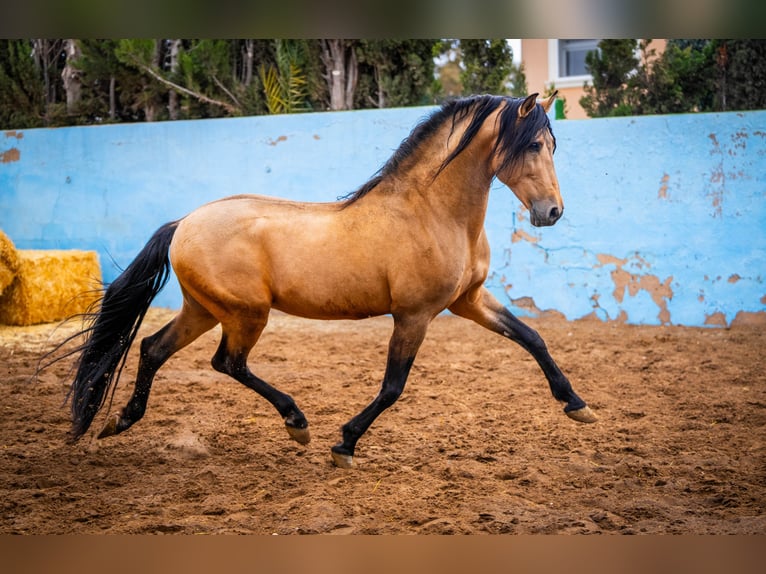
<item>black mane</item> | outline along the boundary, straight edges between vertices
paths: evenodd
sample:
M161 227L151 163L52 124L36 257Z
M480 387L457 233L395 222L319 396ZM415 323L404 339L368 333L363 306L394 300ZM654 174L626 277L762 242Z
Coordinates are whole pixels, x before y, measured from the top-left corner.
M522 157L522 152L527 148L539 131L546 127L553 136L549 120L541 106L537 105L524 121L517 123L518 108L525 99L499 96L484 95L448 101L418 124L389 159L372 178L357 190L341 199L348 205L363 197L374 188L386 177L397 172L405 160L411 156L417 148L432 136L447 121L452 121L451 135L457 123L470 114L473 114L456 148L445 160L439 168L436 175L446 168L471 142L488 116L504 102L508 104L499 117L500 125L493 152L499 152L502 158L501 169L508 168L515 161Z

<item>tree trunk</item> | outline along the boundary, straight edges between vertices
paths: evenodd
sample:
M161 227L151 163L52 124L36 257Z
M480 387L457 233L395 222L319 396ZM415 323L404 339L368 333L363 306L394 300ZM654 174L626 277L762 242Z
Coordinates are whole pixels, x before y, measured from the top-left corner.
M326 70L325 77L330 95L330 110L342 110L353 109L353 102L358 76L358 64L354 45L344 40L339 39L321 40L322 60Z
M244 72L243 82L246 87L250 86L252 82L254 58L254 40L250 39L245 41L245 49Z
M170 41L170 71L171 75L175 75L179 66L178 57L181 45L181 39L174 39ZM168 110L170 119L174 120L178 119L179 103L178 98L178 94L174 89L170 89L169 93Z
M33 57L36 65L43 75L45 98L45 103L47 106L50 91L49 80L47 69L47 59L46 55L47 41L46 39L33 39Z
M382 84L382 75L381 70L379 64L374 67L375 78L377 87L377 93L378 97L377 102L377 108L381 109L385 108L385 95Z
M146 120L148 123L156 120L158 109L158 105L152 93L149 84L144 84L144 91L149 93L145 94L144 107L144 111ZM154 40L155 47L153 57L152 56L151 68L156 70L160 68L161 45L160 41Z
M80 57L81 53L77 40L73 39L68 39L64 41L64 50L66 57L66 63L62 72L62 78L64 87L66 94L66 103L67 113L74 114L81 99L82 89L79 70L75 67L74 62Z
M114 121L116 118L116 79L114 75L111 75L109 83L109 116L111 121Z
M345 109L350 110L354 108L354 96L358 79L358 62L356 54L356 51L353 46L348 48L348 58L346 64L346 73L345 78L346 82L345 89Z

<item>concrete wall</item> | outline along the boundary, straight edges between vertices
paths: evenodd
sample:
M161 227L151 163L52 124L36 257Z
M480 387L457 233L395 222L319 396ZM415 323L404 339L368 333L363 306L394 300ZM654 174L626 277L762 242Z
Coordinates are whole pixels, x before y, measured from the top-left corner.
M486 225L492 248L492 267L488 285L498 297L522 316L554 310L573 320L589 316L645 324L728 325L737 320L766 318L766 112L555 121L558 149L555 158L566 208L563 219L553 228L532 228L525 211L507 188L494 184ZM20 248L94 249L99 252L106 282L114 279L120 267L126 266L157 227L192 210L200 204L230 194L252 192L312 201L331 201L356 189L380 167L411 129L431 108L400 109L15 131L0 133L0 226ZM155 304L175 308L181 304L177 284L171 283L160 295Z

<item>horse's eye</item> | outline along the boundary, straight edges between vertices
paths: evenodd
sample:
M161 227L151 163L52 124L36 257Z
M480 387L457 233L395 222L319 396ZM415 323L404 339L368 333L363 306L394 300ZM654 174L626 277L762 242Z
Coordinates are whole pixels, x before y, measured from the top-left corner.
M539 142L533 142L529 145L528 150L532 152L538 152L541 150L542 146Z

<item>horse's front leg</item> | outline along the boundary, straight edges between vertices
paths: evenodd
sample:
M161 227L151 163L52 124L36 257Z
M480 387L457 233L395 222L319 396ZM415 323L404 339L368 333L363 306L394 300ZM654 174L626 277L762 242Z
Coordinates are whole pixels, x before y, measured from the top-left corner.
M356 444L359 439L382 412L395 403L403 391L407 378L419 348L425 336L431 317L398 317L394 315L394 329L390 342L386 370L380 391L374 400L363 410L342 427L342 441L331 448L333 462L340 468L351 468Z
M458 315L472 320L490 330L502 335L519 344L533 356L541 368L547 379L554 398L565 403L564 412L575 421L586 423L596 422L597 418L589 407L574 391L568 379L562 372L549 353L544 341L536 331L522 322L496 300L486 288L481 287L476 291L470 291L451 306L450 311Z

